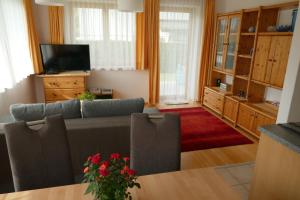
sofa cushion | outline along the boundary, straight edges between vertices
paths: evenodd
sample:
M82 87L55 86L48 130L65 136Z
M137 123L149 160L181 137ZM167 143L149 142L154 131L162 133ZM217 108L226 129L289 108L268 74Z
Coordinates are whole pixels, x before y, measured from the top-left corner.
M118 116L123 116L130 115L133 113L142 113L144 108L144 99L142 98L138 98L136 99L114 100L102 100L86 101L86 100L82 102L82 117L85 118L105 117Z
M43 119L45 115L44 111L45 109L45 104L43 103L37 103L35 104L14 104L10 106L10 112L13 117L15 121L33 121Z
M45 116L55 115L58 114L62 114L62 115L64 119L68 119L81 118L80 101L75 99L74 100L70 100L59 102L45 104Z
M10 112L13 117L15 121L27 121L25 122L40 120L47 116L59 114L63 115L63 119L81 118L80 105L80 101L76 99L73 100L69 100L60 102L52 103L44 104L46 103L24 104L15 104L10 106Z

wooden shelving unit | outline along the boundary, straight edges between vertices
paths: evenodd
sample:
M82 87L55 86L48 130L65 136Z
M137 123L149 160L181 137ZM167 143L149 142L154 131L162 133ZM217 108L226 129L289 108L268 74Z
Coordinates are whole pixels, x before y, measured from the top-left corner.
M211 97L206 99L206 105L215 105L208 102L216 95L226 96L222 99L224 106L217 106L223 108L223 113L218 109L218 113L235 125L258 137L260 133L257 131L257 127L265 124L275 123L276 122L278 108L265 101L265 92L267 87L278 89L282 89L288 57L290 44L293 32L267 32L269 26L276 26L278 21L279 13L284 10L298 8L299 1L298 2L286 3L260 7L251 9L245 9L238 12L218 15L216 22L215 46L213 52L213 65L210 71L210 76L207 89L210 93ZM228 92L221 92L216 86L216 80L220 79L224 83L228 78L229 75L233 81ZM254 27L255 32L249 32L250 27ZM219 38L221 37L224 44L220 44ZM228 44L230 38L231 44ZM227 66L230 62L230 67Z

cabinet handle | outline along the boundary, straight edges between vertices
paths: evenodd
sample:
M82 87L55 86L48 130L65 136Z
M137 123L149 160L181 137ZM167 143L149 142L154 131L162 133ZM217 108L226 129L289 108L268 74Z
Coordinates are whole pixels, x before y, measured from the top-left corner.
M273 62L277 62L277 60L273 59Z
M221 101L221 99L219 98L216 99L219 101Z
M57 95L54 93L51 94L56 97Z

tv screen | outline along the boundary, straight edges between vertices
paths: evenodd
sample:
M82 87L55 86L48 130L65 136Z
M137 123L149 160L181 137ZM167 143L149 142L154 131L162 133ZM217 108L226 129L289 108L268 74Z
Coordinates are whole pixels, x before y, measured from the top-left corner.
M89 45L68 45L46 44L41 44L40 46L42 58L44 73L48 74L69 71L86 71L90 70L90 64Z

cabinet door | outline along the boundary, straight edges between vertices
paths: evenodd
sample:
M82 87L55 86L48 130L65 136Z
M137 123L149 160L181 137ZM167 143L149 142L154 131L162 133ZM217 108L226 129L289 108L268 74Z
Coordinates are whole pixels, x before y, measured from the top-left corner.
M273 119L258 113L255 114L255 118L252 128L252 132L256 134L258 136L260 136L260 130L259 132L258 128L264 125L274 124L275 123L275 119Z
M275 50L273 58L273 64L271 73L270 78L270 84L275 86L278 87L282 88L285 76L288 60L288 59L290 48L292 37L290 36L274 36L272 40L272 45L273 43L275 44L271 46L275 46Z
M235 61L237 48L238 39L238 35L240 24L240 16L235 15L229 17L229 27L227 35L227 41L225 44L225 49L226 47L225 54L226 54L225 59L225 63L224 67L225 71L229 72L233 72L234 68Z
M246 106L242 104L240 104L239 109L237 124L241 127L249 131L252 131L253 123L255 116L255 111L254 111Z
M232 98L225 97L224 108L223 116L227 119L231 121L231 122L235 122L237 117L238 110L238 106L239 102L231 99Z
M224 45L226 38L226 34L228 22L228 17L219 17L217 21L217 27L216 42L215 46L216 44L215 50L216 48L214 67L219 70L222 70L223 68L224 55L224 51L225 45Z
M269 54L271 42L272 37L270 36L259 36L257 42L257 46L256 48L255 59L252 74L252 79L257 81L264 82L265 80L267 65L268 60L269 58Z

